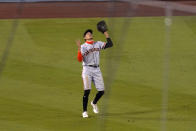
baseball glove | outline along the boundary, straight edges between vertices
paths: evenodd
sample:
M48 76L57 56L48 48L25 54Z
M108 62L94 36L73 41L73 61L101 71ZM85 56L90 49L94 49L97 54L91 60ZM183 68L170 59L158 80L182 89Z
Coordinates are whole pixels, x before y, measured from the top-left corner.
M107 29L108 31L107 26L104 20L103 20L97 23L97 30L103 33L107 31Z

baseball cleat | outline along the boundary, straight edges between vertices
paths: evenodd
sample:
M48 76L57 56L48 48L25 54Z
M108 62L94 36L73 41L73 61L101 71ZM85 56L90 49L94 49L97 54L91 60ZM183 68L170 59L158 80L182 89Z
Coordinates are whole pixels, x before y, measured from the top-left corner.
M88 118L88 113L86 111L82 113L82 117L84 118Z
M93 104L93 100L91 103L91 104L93 108L93 112L96 114L99 113L98 109L97 104Z

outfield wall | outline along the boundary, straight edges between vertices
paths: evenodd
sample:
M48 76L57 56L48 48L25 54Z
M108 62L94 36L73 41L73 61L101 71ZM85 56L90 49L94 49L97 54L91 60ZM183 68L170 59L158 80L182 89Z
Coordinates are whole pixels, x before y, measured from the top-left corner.
M0 2L45 2L50 1L48 2L52 1L54 2L57 1L92 1L90 2L95 1L115 1L113 0L0 0ZM162 1L176 1L174 2L179 1L195 1L193 0L159 0ZM118 0L116 1L120 1L122 0Z

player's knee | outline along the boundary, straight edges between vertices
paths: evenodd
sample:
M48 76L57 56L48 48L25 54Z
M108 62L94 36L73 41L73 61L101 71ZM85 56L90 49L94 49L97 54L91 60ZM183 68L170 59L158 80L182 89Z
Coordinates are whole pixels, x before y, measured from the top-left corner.
M99 91L99 93L101 96L104 95L104 91Z
M84 90L84 97L83 95L84 99L86 97L87 99L90 93L90 90Z

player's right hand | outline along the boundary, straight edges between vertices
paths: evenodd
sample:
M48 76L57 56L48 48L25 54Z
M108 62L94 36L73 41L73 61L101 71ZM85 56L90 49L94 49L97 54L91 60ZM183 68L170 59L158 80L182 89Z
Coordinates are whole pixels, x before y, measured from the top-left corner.
M81 41L80 40L76 40L76 44L78 47L79 50L81 47Z

